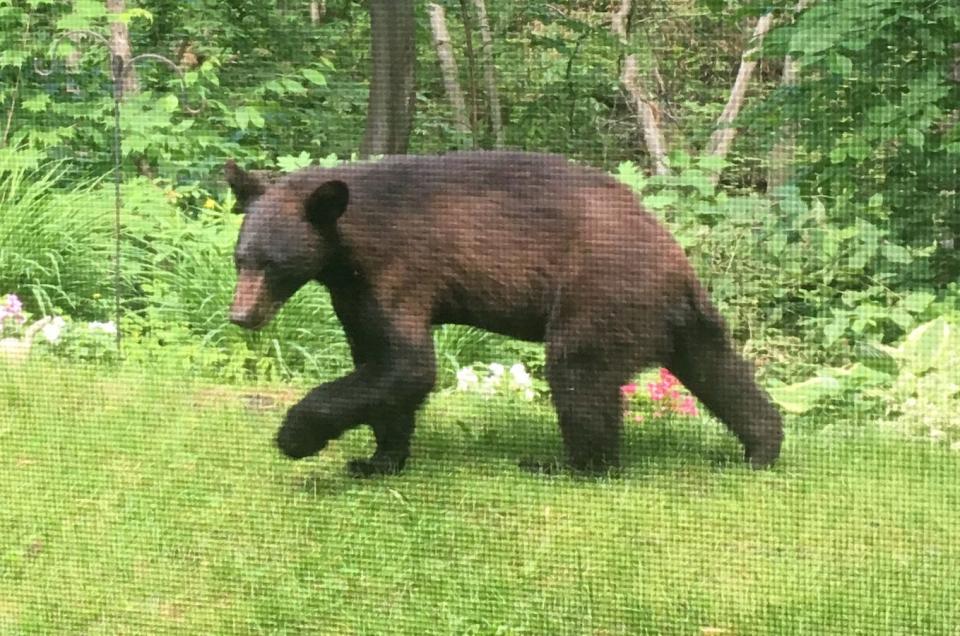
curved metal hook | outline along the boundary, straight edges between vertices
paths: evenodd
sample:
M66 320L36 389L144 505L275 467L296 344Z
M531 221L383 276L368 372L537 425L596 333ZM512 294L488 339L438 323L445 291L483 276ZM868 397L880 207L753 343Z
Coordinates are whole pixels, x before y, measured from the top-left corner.
M79 36L81 40L84 36L89 36L97 40L109 49L109 41L102 35L93 31L84 29L82 30L73 30L67 31L57 36L52 42L50 46L50 52L52 53L63 39ZM53 73L53 68L45 69L41 67L39 59L34 59L34 71L38 74L44 77L48 76Z
M119 86L120 81L129 68L133 68L138 61L148 59L163 62L175 72L180 80L181 108L190 115L198 115L203 108L203 102L196 108L191 106L187 98L187 88L185 75L181 69L170 59L161 55L152 53L143 53L133 57L125 63L115 56L111 61L111 76L115 86ZM110 42L101 34L88 30L69 30L56 37L51 44L50 48L51 54L63 39L78 37L81 38L89 36L98 41L109 50ZM34 59L34 71L38 74L45 77L53 73L52 67L48 69L41 68L40 59Z
M203 103L197 108L191 107L187 99L187 88L185 76L182 70L171 60L164 56L152 53L142 53L132 57L126 66L133 67L139 60L146 59L156 60L164 63L172 69L177 75L180 81L181 88L180 92L182 97L181 108L189 114L194 115L199 114L203 108ZM117 77L114 81L118 81Z

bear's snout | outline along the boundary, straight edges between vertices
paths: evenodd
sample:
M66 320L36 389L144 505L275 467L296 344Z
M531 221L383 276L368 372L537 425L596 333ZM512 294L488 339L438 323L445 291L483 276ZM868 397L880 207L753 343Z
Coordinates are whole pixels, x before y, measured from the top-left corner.
M274 300L269 290L262 272L247 270L241 270L238 274L238 280L231 308L229 314L229 318L232 323L247 329L258 329L266 324L273 316L281 304Z

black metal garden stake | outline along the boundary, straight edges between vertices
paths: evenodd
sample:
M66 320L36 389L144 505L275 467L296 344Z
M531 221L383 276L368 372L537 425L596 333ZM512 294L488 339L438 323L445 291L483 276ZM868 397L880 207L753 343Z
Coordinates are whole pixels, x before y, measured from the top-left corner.
M123 57L112 52L109 40L95 31L83 30L70 30L56 37L51 45L51 51L55 51L60 42L65 38L80 40L84 37L90 37L105 46L110 53L111 78L113 91L114 137L115 230L114 281L115 318L116 330L115 336L118 359L121 355L121 305L120 296L121 274L121 212L122 208L121 185L121 163L122 145L120 121L120 109L123 98L123 76L140 61L150 59L162 62L171 68L180 79L183 110L190 114L198 114L201 109L188 107L186 100L186 82L183 72L172 60L159 54L145 53L132 57L129 62L125 62ZM34 69L40 76L49 76L54 70L41 68L39 60L35 60Z

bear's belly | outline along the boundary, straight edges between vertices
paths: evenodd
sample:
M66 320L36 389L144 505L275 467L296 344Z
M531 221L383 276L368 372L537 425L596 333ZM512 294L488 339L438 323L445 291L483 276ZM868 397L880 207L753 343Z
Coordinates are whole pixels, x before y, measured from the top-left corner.
M544 312L534 307L513 307L493 309L485 307L467 307L458 304L446 303L435 310L432 320L433 324L459 324L475 327L521 340L540 342L544 341L546 318Z

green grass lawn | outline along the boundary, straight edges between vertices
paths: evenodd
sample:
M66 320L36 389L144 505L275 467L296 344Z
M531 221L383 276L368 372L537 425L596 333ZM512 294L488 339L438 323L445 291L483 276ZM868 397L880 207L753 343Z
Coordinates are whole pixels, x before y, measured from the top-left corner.
M211 387L173 376L151 377L144 370L115 373L40 363L0 373L0 634L92 634L227 633L420 634L958 634L960 619L960 454L871 430L792 423L781 463L771 472L753 473L739 463L740 450L732 438L711 421L628 426L623 476L607 480L538 476L517 469L520 458L558 456L560 440L549 408L438 394L420 419L413 459L402 476L367 481L351 479L342 471L345 460L371 451L371 435L356 430L316 458L296 463L281 459L271 442L283 410L249 404L239 389Z

